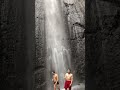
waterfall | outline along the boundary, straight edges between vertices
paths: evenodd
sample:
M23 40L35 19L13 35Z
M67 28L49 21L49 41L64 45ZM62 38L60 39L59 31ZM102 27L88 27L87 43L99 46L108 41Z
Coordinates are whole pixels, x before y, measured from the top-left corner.
M65 31L64 20L63 20L64 18L61 11L60 4L59 0L44 0L45 6L45 19L46 41L46 51L47 49L46 54L47 52L46 60L47 58L46 63L47 71L46 76L48 85L47 83L47 90L52 90L53 84L51 78L52 80L52 70L54 70L58 73L60 86L61 88L65 87L63 86L64 82L64 76L67 70L67 68L71 68L71 64L70 51L69 46L67 42L67 37Z

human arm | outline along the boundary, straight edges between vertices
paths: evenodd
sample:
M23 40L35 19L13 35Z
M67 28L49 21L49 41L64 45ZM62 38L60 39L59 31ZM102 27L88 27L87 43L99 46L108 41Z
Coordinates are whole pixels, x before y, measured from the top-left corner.
M71 82L70 87L72 85L73 81L73 74L71 74Z
M66 80L66 75L65 73L64 79Z

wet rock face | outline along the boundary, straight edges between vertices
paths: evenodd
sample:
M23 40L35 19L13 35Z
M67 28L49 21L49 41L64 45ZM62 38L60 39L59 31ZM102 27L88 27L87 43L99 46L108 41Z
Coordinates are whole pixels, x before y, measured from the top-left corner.
M69 38L68 39L70 43L71 53L71 60L72 64L73 72L79 80L79 81L83 82L81 81L84 81L85 77L85 39L84 35L85 25L85 1L83 0L70 0L72 2L68 2L70 1L68 0L69 1L65 0L63 1L64 7L64 13L66 18L66 22L68 26L68 31L69 35L68 33Z
M44 4L44 0L36 0L35 5L35 25L36 25L35 29L35 33L36 47L36 57L34 61L34 71L35 69L34 74L34 83L33 83L34 85L34 89L37 90L42 89L40 90L45 90L46 82L46 74L45 76L46 70L46 60L45 56L46 58L45 49L46 51L45 44L45 17Z

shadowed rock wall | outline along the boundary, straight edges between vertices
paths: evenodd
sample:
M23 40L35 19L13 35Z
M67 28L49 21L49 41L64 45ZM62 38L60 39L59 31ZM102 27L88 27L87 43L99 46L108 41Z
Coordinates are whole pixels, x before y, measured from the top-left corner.
M1 85L0 89L3 90L31 90L32 84L31 85L32 79L32 74L30 66L32 68L31 61L33 58L34 54L31 53L31 51L34 52L33 49L33 41L34 33L32 36L32 30L34 30L34 25L33 26L32 21L34 24L34 18L29 15L32 15L32 13L30 13L35 11L30 8L32 6L29 7L30 3L32 2L32 0L28 2L27 0L26 1L22 0L2 0L0 3L1 18L0 27L1 25L0 40L0 85ZM28 20L29 18L29 23L28 24ZM32 10L28 10L30 9ZM30 18L31 17L31 20ZM28 28L29 27L31 28Z
M119 44L120 38L120 20L119 22L120 14L120 8L118 4L119 2L120 4L119 0L114 0L114 2L111 0L87 0L86 7L86 34L85 32L86 40L86 90L110 90L115 89L115 90L120 88L119 79L120 74L119 73L119 61L120 55L119 56L120 47L119 49L120 43Z
M0 44L1 52L0 58L1 58L0 62L1 66L1 71L0 78L3 80L0 80L1 82L1 86L3 86L2 88L11 90L15 90L19 88L23 89L24 87L24 81L25 69L24 71L25 65L25 56L24 58L25 52L25 39L24 26L23 24L24 20L23 11L21 7L22 6L23 2L24 1L20 1L16 2L15 0L9 1L11 0L2 0L2 2L0 6L1 8L1 32L0 39L1 37ZM19 65L23 65L22 67ZM21 6L19 6L20 4Z

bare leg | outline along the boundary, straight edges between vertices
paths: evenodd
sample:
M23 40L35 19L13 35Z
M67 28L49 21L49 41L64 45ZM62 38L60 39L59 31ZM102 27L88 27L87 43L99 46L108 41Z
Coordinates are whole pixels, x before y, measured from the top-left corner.
M71 86L70 85L69 90L71 90Z
M54 83L54 90L56 90L56 85Z

